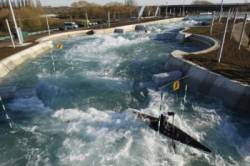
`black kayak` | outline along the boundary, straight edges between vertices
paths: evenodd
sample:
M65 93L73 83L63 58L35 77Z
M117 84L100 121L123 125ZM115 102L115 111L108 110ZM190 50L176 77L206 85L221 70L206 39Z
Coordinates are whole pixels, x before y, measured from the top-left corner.
M195 139L180 129L174 125L167 121L167 117L165 115L161 115L159 118L148 115L134 110L133 111L136 115L145 122L149 124L150 128L151 128L156 131L160 131L158 132L176 141L178 141L182 143L197 149L201 150L205 152L209 153L213 152L210 149L203 145ZM170 115L173 114L175 113L170 113Z

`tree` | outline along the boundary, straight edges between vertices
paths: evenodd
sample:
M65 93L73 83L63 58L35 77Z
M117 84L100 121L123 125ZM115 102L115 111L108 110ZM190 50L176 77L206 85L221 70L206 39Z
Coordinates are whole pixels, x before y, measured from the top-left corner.
M20 0L21 2L21 6L24 7L25 7L25 0Z
M136 6L137 4L135 0L125 0L125 5L130 6Z
M192 3L192 4L197 5L209 5L213 4L213 3L207 0L194 0Z
M106 6L123 6L123 4L118 2L110 2L106 4L104 5Z
M36 7L40 8L41 7L42 7L41 1L40 0L36 0Z
M74 2L70 5L73 7L80 7L78 8L83 7L96 6L100 6L94 3L91 3L84 0L79 0L78 2Z

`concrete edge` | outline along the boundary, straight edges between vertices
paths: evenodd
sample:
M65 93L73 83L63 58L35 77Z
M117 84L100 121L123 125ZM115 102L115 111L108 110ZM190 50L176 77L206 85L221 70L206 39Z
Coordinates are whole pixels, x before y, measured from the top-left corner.
M166 63L165 68L168 70L180 70L189 77L188 81L187 81L190 91L197 93L197 92L209 97L216 98L220 98L225 106L235 111L249 112L250 104L250 86L241 82L227 78L217 73L211 71L190 61L183 58L184 55L196 54L197 55L210 52L216 50L219 46L219 42L216 40L210 37L202 35L198 35L192 34L191 40L195 39L195 41L203 42L204 44L208 43L209 48L201 51L188 53L183 51L177 50L173 51L169 57Z
M179 33L184 34L189 34L189 36L187 38L191 40L191 41L198 42L202 43L208 46L209 48L203 50L192 52L185 52L180 50L176 50L171 53L170 55L176 58L182 59L182 61L186 61L185 62L197 67L203 70L207 70L209 72L216 74L216 75L224 77L224 76L217 73L211 71L206 68L192 62L192 61L187 60L182 56L186 55L190 55L193 54L197 55L207 53L209 53L218 49L219 47L220 49L220 43L218 40L208 36L204 35L197 34L193 34L184 32L190 28L185 28L185 29L179 32ZM243 83L236 80L234 80L228 79L234 82L236 82L244 86L248 86L250 87L248 84Z
M208 36L199 34L194 34L186 32L186 31L191 28L188 28L190 27L186 28L182 30L178 33L177 38L178 40L183 41L187 39L191 40L192 41L201 43L209 47L209 48L199 51L188 53L189 54L196 54L194 55L201 54L211 52L219 48L220 46L220 42L218 40Z
M8 57L0 61L0 79L4 78L9 72L13 70L19 65L30 59L36 58L37 56L46 52L53 48L53 43L52 41L48 41L46 42L40 43L36 45L19 52Z

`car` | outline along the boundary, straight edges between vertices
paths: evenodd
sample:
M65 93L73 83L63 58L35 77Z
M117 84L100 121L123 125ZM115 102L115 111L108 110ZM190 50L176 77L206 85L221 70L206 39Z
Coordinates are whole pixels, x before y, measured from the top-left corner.
M80 28L79 27L75 22L65 22L63 28L61 29L66 30L68 30Z

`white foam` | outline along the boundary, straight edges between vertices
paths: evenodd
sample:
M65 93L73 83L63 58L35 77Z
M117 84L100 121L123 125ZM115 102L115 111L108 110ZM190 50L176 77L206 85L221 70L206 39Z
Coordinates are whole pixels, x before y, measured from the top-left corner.
M192 20L187 20L189 21L185 21L185 24L190 26L193 25L198 24L198 21Z
M76 121L87 120L89 122L99 122L110 121L111 119L111 117L107 113L103 111L99 111L94 108L91 108L86 111L88 112L84 112L77 109L63 109L56 111L54 115L52 116L55 118L57 118L65 122L72 121Z
M134 116L130 116L133 114L121 113L117 113L110 111L100 111L94 108L90 108L85 111L77 109L60 109L53 114L53 117L63 122L68 137L64 140L63 146L60 152L60 158L62 158L62 164L68 164L81 161L85 163L91 161L98 165L108 165L108 163L113 163L113 165L124 163L128 159L142 164L140 165L176 165L183 166L190 157L188 154L195 153L199 156L201 153L182 145L177 145L179 150L178 155L174 153L169 140L162 136L155 133L151 130L144 127L140 127L140 123L134 120ZM116 144L122 140L126 140L123 143ZM81 137L74 137L74 135L81 135Z
M125 158L129 157L130 151L133 141L133 139L130 134L131 134L130 132L126 132L125 134L127 138L128 136L128 140L123 149L120 150L114 157L115 160L119 160L120 157Z
M89 160L95 155L97 160L101 156L106 159L100 160L95 161L99 163L104 162L110 158L114 158L115 154L117 159L123 156L123 154L129 154L129 148L131 144L131 138L128 138L128 142L120 152L121 155L116 155L120 153L116 153L106 154L102 156L101 152L106 148L112 148L112 144L123 137L130 137L130 134L125 134L121 131L117 130L119 128L115 127L115 123L119 126L125 126L124 122L119 121L121 116L125 116L118 113L107 111L99 111L93 108L89 108L86 112L76 109L63 109L56 111L52 116L66 123L66 132L71 135L75 133L82 135L82 139L71 137L66 138L63 144L62 152L60 156L63 158L62 164L69 163L78 161ZM65 150L67 154L69 152L70 155L65 155ZM107 143L102 144L103 141Z
M132 45L133 44L137 44L150 39L147 37L135 39L130 40L121 36L104 35L100 35L102 36L97 36L97 38L93 40L93 41L75 45L75 46L68 51L68 53L73 53L71 54L76 55L77 52L78 54L80 50L85 50L81 52L85 54L92 53L105 52L107 49L119 47L124 46Z

